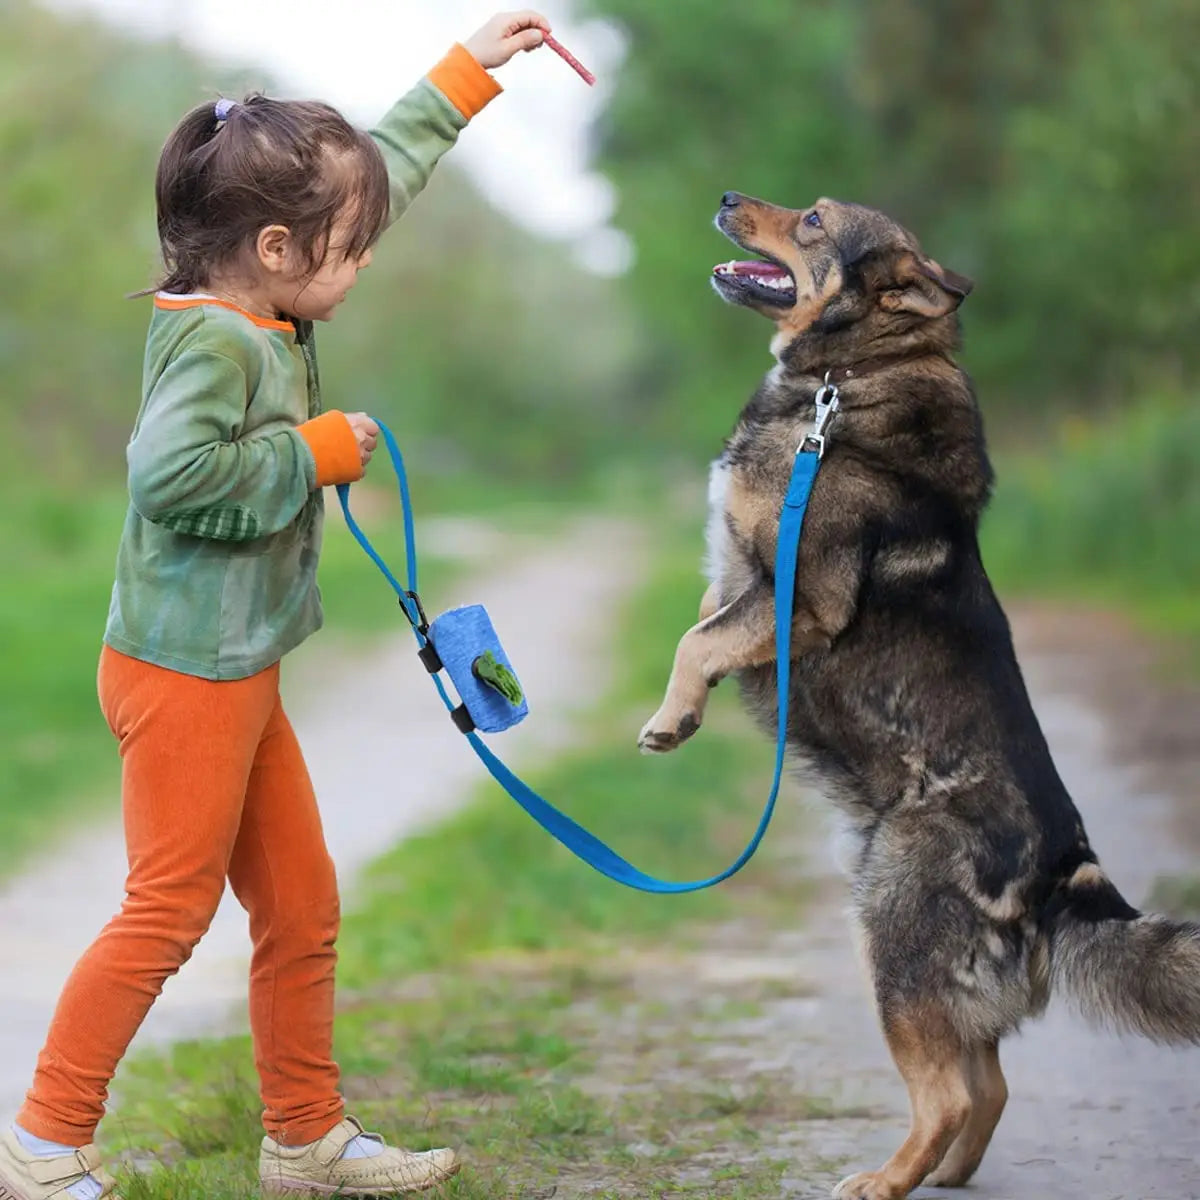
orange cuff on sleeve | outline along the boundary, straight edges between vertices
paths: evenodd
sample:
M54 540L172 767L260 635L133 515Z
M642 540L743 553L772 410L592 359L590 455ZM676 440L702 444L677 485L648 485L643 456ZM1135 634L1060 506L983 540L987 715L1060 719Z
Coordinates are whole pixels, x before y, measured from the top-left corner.
M429 73L428 78L450 101L466 119L470 120L503 90L497 82L462 44L457 43Z
M357 438L345 414L337 410L330 410L298 426L297 431L309 446L316 463L316 487L354 482L362 478L364 473Z

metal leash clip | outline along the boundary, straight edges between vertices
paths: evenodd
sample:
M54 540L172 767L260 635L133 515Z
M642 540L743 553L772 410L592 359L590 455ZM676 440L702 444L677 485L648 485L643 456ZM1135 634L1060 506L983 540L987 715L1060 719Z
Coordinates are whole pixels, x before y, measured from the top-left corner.
M824 455L826 442L825 430L828 424L838 410L840 393L838 387L829 381L831 372L827 370L822 384L815 394L814 401L816 412L813 430L805 436L796 453L815 451L820 459Z

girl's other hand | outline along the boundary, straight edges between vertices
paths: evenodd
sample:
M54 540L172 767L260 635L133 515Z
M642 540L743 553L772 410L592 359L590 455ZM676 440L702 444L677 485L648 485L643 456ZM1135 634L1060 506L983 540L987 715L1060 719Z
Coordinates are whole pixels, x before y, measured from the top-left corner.
M379 426L370 416L363 412L345 414L358 443L362 467L366 468L375 450L379 433Z
M550 33L550 25L546 18L531 9L518 12L499 13L462 44L486 70L504 65L519 51L532 51L542 44L543 33Z

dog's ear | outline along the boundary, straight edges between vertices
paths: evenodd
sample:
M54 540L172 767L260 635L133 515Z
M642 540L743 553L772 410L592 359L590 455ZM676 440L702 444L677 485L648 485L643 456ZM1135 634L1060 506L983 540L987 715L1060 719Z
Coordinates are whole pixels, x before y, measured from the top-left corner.
M962 275L944 268L934 260L915 253L907 253L897 262L894 285L882 291L879 298L880 307L889 312L906 312L928 318L942 317L955 310L972 289L972 281Z

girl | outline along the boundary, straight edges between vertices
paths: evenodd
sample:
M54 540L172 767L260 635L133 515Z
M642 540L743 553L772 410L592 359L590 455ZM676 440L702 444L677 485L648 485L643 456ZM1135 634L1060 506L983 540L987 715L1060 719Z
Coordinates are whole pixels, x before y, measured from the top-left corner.
M367 136L324 104L274 101L261 96L200 106L186 116L165 144L157 172L158 225L167 275L156 297L145 356L143 401L128 450L130 497L98 679L102 710L120 746L129 871L123 908L80 960L64 989L25 1104L12 1128L0 1133L1 1200L98 1200L114 1191L91 1143L116 1066L167 978L179 969L209 925L228 879L248 915L253 940L249 1011L264 1110L260 1176L266 1192L302 1195L395 1195L428 1187L451 1176L459 1166L451 1149L414 1153L386 1145L345 1113L332 1051L338 894L309 777L279 696L279 659L321 625L316 577L323 513L321 487L360 479L375 447L377 427L365 414L321 410L312 322L329 319L348 293L383 229L406 209L461 130L500 90L487 70L541 44L548 22L529 11L497 16L443 59Z

